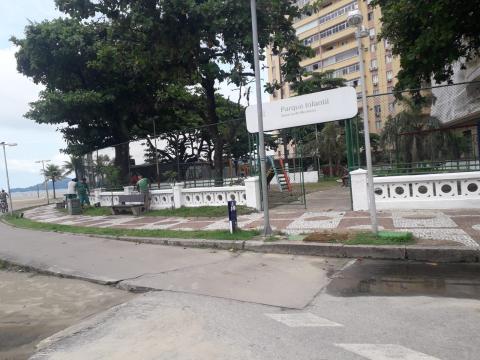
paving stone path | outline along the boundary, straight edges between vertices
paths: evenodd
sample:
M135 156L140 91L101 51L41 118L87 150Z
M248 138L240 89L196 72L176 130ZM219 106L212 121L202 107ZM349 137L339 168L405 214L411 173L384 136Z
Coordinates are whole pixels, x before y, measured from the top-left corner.
M420 240L420 244L431 245L454 245L470 247L480 247L480 210L458 210L384 211L378 213L378 220L380 229L391 230L402 230L411 232ZM124 215L116 216L69 216L55 209L53 205L49 205L29 210L23 214L27 218L42 222L69 225L105 228L134 229L206 230L228 229L228 222L226 218L198 218L158 217L150 216L136 217ZM271 224L273 229L289 234L296 234L335 229L369 229L370 221L368 212L338 211L320 211L316 212L293 209L271 210ZM263 218L261 212L248 215L243 215L238 218L239 227L243 229L252 229L261 228L263 224Z

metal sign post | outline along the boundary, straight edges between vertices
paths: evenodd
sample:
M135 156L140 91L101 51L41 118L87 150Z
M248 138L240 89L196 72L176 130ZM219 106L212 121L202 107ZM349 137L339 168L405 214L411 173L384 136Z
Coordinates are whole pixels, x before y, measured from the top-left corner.
M237 218L236 201L231 200L233 201L228 201L228 209L229 223L230 233L232 234L236 231L237 227Z
M266 156L264 140L263 117L261 87L260 70L259 51L258 34L256 0L251 0L252 33L253 37L253 47L255 70L256 96L257 100L258 131L259 135L259 148L258 150L261 170L260 175L262 190L264 218L264 224L263 235L266 236L270 235L272 231L270 224L269 216L268 191L266 177Z

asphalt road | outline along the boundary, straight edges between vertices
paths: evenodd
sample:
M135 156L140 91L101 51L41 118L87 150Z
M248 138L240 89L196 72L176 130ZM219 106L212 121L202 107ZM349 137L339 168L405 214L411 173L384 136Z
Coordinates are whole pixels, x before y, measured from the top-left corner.
M16 230L0 224L0 258L54 272L100 282L107 282L122 289L153 290L96 315L43 341L33 359L126 359L130 360L169 359L175 360L198 359L289 359L452 360L480 359L480 264L425 264L406 262L352 260L205 250L145 245L89 237Z

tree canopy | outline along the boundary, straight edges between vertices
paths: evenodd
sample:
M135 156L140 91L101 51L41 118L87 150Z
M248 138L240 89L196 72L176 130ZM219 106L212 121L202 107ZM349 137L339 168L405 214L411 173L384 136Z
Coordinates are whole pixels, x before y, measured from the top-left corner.
M401 69L398 75L397 89L411 89L418 88L422 82L430 82L432 75L436 82L442 82L450 80L453 73L452 64L459 60L462 64L479 55L480 45L480 0L461 1L455 0L374 0L371 4L380 6L382 11L382 29L380 37L387 39L393 46L393 53L400 56Z
M128 167L128 142L151 133L154 120L159 133L191 125L192 117L198 117L214 146L214 163L217 177L222 177L223 155L226 147L223 127L219 125L223 117L218 92L219 84L226 83L239 87L241 95L253 77L253 51L250 5L248 1L221 0L56 0L57 8L70 17L27 25L24 39L11 39L20 49L17 55L18 70L46 87L37 102L33 103L27 116L39 122L59 125L68 145L68 153L80 154L101 147L124 144L116 147L115 163L123 169L123 176ZM268 44L282 59L282 75L287 81L294 82L300 78L303 70L298 63L313 53L299 41L292 25L293 19L310 10L310 6L300 9L290 0L258 0L259 50L263 51ZM202 103L190 101L193 93L198 93Z

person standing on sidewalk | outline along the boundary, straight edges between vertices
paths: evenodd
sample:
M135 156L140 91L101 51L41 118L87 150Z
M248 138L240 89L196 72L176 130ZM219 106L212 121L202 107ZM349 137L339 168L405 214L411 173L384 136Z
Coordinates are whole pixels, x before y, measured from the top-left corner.
M136 184L137 187L139 192L144 195L144 199L145 211L148 211L150 206L149 187L148 179L143 177L140 173L140 175L138 175L139 180Z
M0 193L0 208L2 213L7 213L8 211L8 204L7 199L9 196L9 194L4 191L6 190L2 189Z
M90 191L88 184L86 182L86 178L82 178L80 183L78 183L76 189L77 189L77 193L79 198L82 209L84 205L90 205L90 203L89 199Z
M78 179L76 178L74 178L68 182L67 187L66 199L72 199L76 198L77 194L76 193Z

